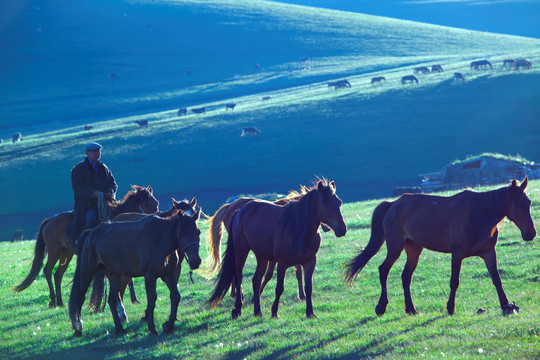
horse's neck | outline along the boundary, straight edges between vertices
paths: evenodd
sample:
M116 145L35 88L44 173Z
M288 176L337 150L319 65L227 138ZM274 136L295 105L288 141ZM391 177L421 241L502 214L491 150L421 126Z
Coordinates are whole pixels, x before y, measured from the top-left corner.
M179 248L179 241L177 241L175 233L176 226L178 226L178 218L174 217L170 219L163 219L154 217L150 217L153 219L150 221L160 221L159 232L159 239L155 245L156 249L153 265L158 272L163 266L164 262L167 257ZM157 229L153 229L154 232Z
M114 209L114 210L117 214L127 212L134 212L141 213L143 212L138 203L137 196L138 195L134 192L129 195L125 200L117 205Z
M318 198L315 190L313 190L296 202L292 202L287 206L291 206L291 214L293 217L291 224L297 228L298 234L302 234L302 238L311 238L316 232L321 222L318 215L317 208L317 202Z
M478 204L477 209L475 211L480 222L493 227L499 223L508 213L508 201L507 187L477 194Z

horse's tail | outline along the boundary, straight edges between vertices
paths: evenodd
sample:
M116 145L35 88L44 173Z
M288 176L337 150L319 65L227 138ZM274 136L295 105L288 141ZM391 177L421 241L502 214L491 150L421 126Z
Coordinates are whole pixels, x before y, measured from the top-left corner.
M92 291L89 302L89 308L95 312L103 312L106 304L103 300L105 296L105 276L102 271L98 269L94 277L92 287Z
M44 258L45 258L46 248L45 242L43 236L43 228L48 221L48 219L45 219L40 226L38 234L36 241L34 252L34 257L31 266L30 272L22 282L13 289L14 292L19 293L21 292L31 285L39 273L43 264Z
M350 283L355 279L358 274L368 262L380 249L385 241L383 225L383 219L393 203L394 202L384 201L376 207L372 215L371 230L371 234L369 242L364 250L346 264L345 277L345 282Z
M217 307L226 295L232 283L235 274L236 264L234 244L234 240L231 231L229 234L227 245L224 258L221 264L218 276L216 285L213 293L210 298L207 302L210 306L211 309Z
M82 332L81 315L81 310L89 284L89 280L87 279L89 271L92 272L92 261L95 261L94 249L86 245L87 238L91 231L90 229L83 231L77 241L77 249L78 253L75 272L72 285L69 302L69 314L75 334L79 337Z
M223 233L223 228L222 224L224 220L225 215L229 209L230 204L225 204L218 209L214 215L209 218L210 225L209 232L209 236L207 240L207 247L209 247L209 253L207 257L203 262L199 270L197 270L199 274L208 279L214 278L218 273L221 262L221 240Z

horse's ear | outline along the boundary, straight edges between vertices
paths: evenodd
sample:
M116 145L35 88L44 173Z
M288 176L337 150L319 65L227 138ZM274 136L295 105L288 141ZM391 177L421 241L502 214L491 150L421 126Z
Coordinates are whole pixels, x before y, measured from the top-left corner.
M153 194L153 190L150 184L147 188L147 190L151 193L149 194Z
M190 205L193 209L195 207L197 203L197 199L195 195L195 198L194 196L190 203Z
M526 188L528 184L528 178L526 175L520 186L520 188L524 191Z
M173 205L176 207L179 203L180 202L176 201L173 197L172 199Z
M330 183L331 189L332 187L335 191L336 189L335 181L331 181Z
M517 180L515 179L513 179L511 183L511 187L513 188L517 187Z
M318 190L321 191L324 189L324 185L322 181L323 180L319 180L317 186Z

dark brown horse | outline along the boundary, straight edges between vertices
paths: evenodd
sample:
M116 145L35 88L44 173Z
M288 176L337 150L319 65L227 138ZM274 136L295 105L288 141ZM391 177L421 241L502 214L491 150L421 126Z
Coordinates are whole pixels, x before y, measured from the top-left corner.
M63 306L61 291L61 284L63 275L67 268L75 252L75 250L70 242L68 233L66 229L71 223L74 218L73 212L65 212L56 215L49 219L45 219L42 223L39 230L34 251L34 257L29 274L19 285L14 288L14 291L18 293L26 289L36 278L43 264L46 252L48 256L47 262L43 270L44 275L48 285L50 294L50 298L49 307ZM157 212L159 203L153 195L153 191L152 186L144 187L133 185L132 190L127 193L123 199L110 204L113 216L123 212L143 212L148 214ZM52 281L52 271L57 262L59 263L58 267L54 274L54 287Z
M179 211L182 211L189 215L196 213L197 200L195 196L191 201L185 199L181 201L176 201L174 198L172 199L173 205L169 210L156 213L157 216L167 219L177 215ZM132 277L126 276L121 276L121 285L119 293L118 311L121 321L127 321L127 316L123 302L124 294L127 286L129 286L131 299L131 303L139 303L134 290ZM95 277L92 294L90 298L89 306L97 311L102 310L105 304L102 303L104 292L104 284L102 284L104 279L104 274L98 272ZM128 222L137 221L149 215L140 213L129 212L119 214L110 221L115 222ZM176 271L177 282L181 272L181 262L179 262ZM182 252L178 254L179 259L183 259L184 255Z
M222 301L233 281L236 289L235 309L231 312L234 319L240 316L243 301L241 293L242 271L249 251L254 251L257 261L256 271L253 277L253 299L255 316L262 316L260 305L260 292L261 282L270 261L277 262L277 274L276 297L272 307L272 317L277 317L279 301L284 289L284 279L287 268L300 264L304 269L306 301L306 317L314 317L312 302L312 278L315 267L317 254L321 240L318 229L322 222L327 224L338 237L344 236L347 229L340 210L342 202L337 196L334 182L320 180L316 187L297 201L292 201L283 207L267 201L253 200L243 205L233 218L226 251L219 273L215 290L208 301L213 309Z
M436 196L420 194L407 194L392 202L385 201L376 207L373 213L371 228L371 236L366 248L347 264L346 275L347 282L352 282L367 263L380 249L386 239L387 253L386 258L379 268L381 287L381 295L375 310L379 316L384 314L388 303L387 288L387 281L389 270L405 248L407 261L402 274L406 314L418 314L411 299L410 288L411 280L423 248L439 252L452 254L452 267L450 285L450 295L447 304L447 311L451 316L455 310L455 297L459 282L459 276L463 259L473 256L480 256L484 261L497 291L503 315L510 314L520 309L514 304L510 304L504 291L497 266L497 258L495 248L498 238L497 224L506 217L517 225L524 241L532 241L537 234L530 213L531 202L525 193L528 181L526 176L520 186L514 179L510 186L484 192L464 191L449 197Z
M69 312L75 336L82 336L81 311L86 292L98 269L102 270L109 280L110 288L108 302L114 322L116 334L124 332L117 310L118 296L122 276L144 277L147 296L147 305L143 319L147 322L149 333L157 334L154 321L154 310L157 297L156 282L159 277L165 282L170 291L171 309L169 319L162 325L163 333L169 333L173 330L180 298L175 271L181 259L177 252L185 253L190 269L197 269L201 261L198 253L200 244L200 231L197 225L200 212L189 215L181 211L176 215L167 220L151 214L135 222L102 223L93 229L82 233L78 245L79 254L69 304Z
M413 75L406 75L401 78L401 84L404 85L408 82L412 83L415 82L418 84L418 79Z

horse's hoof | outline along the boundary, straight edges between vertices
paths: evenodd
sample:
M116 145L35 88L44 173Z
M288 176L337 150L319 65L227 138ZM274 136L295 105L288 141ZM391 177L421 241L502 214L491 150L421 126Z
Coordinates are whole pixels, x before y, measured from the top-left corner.
M480 315L485 313L486 311L485 309L481 308L480 307L477 311L477 314Z
M384 315L384 314L386 310L386 306L378 305L377 305L375 309L375 314L376 312L377 316L380 316Z
M231 313L233 319L237 319L236 318L240 317L241 313L241 310L233 309Z
M273 312L272 317L272 318L277 319L279 318L277 313L274 314Z
M262 312L258 311L260 312L254 312L254 316L257 317L262 317Z
M406 310L406 313L409 315L417 315L418 313L418 311L417 311L413 308L414 309Z
M133 299L131 300L132 304L140 304L140 301L137 299Z
M73 336L73 337L77 338L78 337L82 337L82 331L79 330L75 330Z
M303 301L307 298L306 297L305 295L299 295L299 300Z
M309 314L306 314L306 317L310 319L313 319L318 318L316 317L318 316L313 313Z
M50 307L48 308L55 308L56 306L54 302L50 302L48 306Z
M168 334L171 333L174 327L174 324L172 324L167 321L168 322L163 323L162 328L164 334Z
M503 316L505 316L519 313L519 308L514 302L511 304L509 304L504 307L503 308Z

